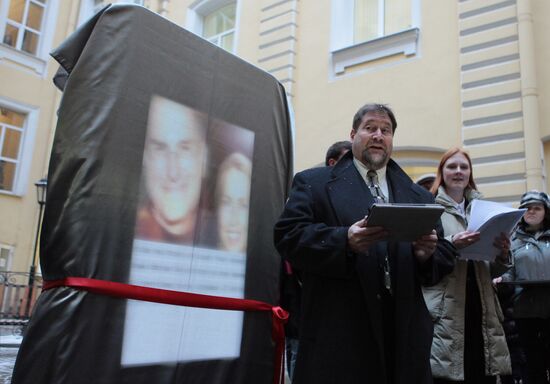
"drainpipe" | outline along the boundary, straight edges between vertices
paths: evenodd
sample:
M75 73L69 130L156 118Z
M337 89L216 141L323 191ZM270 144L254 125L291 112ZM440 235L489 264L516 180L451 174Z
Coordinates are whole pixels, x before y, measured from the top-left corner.
M521 85L524 137L526 172L526 184L527 190L536 189L540 191L544 190L543 175L543 164L542 145L540 135L540 127L538 100L538 94L536 72L536 54L533 29L533 17L531 5L531 0L518 0L517 3L519 47L520 59Z

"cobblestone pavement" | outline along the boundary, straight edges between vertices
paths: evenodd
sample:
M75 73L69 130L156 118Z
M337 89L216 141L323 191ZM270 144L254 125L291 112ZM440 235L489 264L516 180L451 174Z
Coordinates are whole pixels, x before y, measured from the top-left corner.
M0 351L0 384L10 384L11 382L12 373L18 351L18 345L21 341L20 330L13 327L0 326ZM285 383L291 383L286 374L285 373Z
M0 384L10 384L11 382L12 373L15 362L18 349L17 347L0 347ZM285 383L291 383L287 376L285 373Z
M14 347L0 347L0 384L10 384L12 375L13 368L18 350L18 348Z
M12 373L18 351L22 338L21 334L22 332L22 327L18 326L2 325L0 327L0 384L10 384L11 382Z

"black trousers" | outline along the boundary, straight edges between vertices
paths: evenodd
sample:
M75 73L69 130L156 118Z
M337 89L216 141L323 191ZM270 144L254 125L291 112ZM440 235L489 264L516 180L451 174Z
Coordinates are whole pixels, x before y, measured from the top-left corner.
M472 261L468 261L466 289L465 316L464 355L464 381L456 381L434 378L434 384L458 383L471 384L496 384L496 376L485 376L485 359L482 329L482 309L479 289L476 280L474 266Z
M519 338L525 352L527 363L528 384L546 384L550 383L548 375L550 370L550 319L528 318L530 319L517 319L516 322L518 328Z

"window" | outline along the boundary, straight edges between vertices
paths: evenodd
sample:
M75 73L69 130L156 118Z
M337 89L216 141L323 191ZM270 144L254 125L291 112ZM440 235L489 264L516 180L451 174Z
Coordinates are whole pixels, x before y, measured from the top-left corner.
M213 43L230 52L233 51L235 28L236 4L233 3L222 7L209 14L204 17L203 26L203 37Z
M93 16L108 4L103 0L83 0L80 4L80 10L78 20L78 24L79 26L85 22Z
M22 64L22 69L30 69L39 74L45 74L46 65L56 25L57 12L59 0L1 0L0 5L0 62L5 58L12 62Z
M11 266L11 261L13 248L11 247L0 244L0 272L7 272Z
M46 4L46 0L9 0L8 12L2 42L7 45L31 54L36 55L38 51L39 42L41 38Z
M440 159L443 154L444 150L432 148L429 149L424 147L405 147L395 148L392 154L393 157L407 174L415 183L420 177L436 174Z
M22 195L25 190L33 152L35 129L37 122L37 110L0 98L0 193Z
M358 43L402 31L411 27L411 0L354 0L354 43Z
M398 55L411 56L416 54L420 20L420 0L332 0L331 19L331 50L333 70L333 75L340 75L345 73L347 68L366 63L382 58Z
M404 171L406 172L409 177L415 181L422 177L429 175L434 175L437 171L437 163L436 165L430 166L414 166L416 165L403 166Z
M186 24L187 29L228 51L234 53L236 50L238 30L239 1L223 0L196 0L190 6L187 13Z
M0 190L13 191L15 178L20 156L22 139L25 120L25 115L10 110L6 108L0 108Z
M106 6L111 3L122 4L129 4L144 5L144 0L118 0L82 0L80 4L80 8L78 20L78 24L79 26L85 22Z

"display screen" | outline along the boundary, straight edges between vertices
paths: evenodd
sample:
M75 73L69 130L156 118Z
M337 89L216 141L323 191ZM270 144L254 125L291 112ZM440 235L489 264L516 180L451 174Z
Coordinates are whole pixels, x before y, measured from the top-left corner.
M140 201L138 206L130 270L129 284L194 293L235 298L244 298L254 135L252 131L210 117L205 113L155 94L150 101L143 158ZM238 358L240 354L243 323L243 312L184 307L129 300L126 311L121 361L123 366L216 359Z

